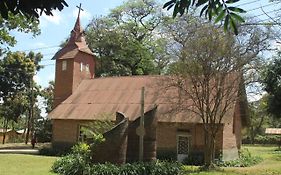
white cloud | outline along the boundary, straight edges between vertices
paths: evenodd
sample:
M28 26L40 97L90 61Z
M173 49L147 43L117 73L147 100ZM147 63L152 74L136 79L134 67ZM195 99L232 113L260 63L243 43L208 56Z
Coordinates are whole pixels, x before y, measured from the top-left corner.
M58 11L54 11L53 14L53 16L48 16L44 14L43 14L41 19L43 19L39 22L41 22L43 26L45 26L47 22L48 22L58 25L60 24L62 20L62 16L61 15L62 13Z
M84 10L80 12L80 18L84 18L85 19L90 20L92 16L91 13L85 10ZM78 8L77 8L73 10L72 13L73 17L75 17L76 18L78 14Z

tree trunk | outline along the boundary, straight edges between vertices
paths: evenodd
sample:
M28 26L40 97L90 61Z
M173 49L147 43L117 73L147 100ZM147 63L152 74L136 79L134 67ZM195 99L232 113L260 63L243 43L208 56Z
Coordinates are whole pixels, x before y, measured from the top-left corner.
M27 144L29 139L30 130L31 124L31 111L29 108L29 115L27 121L27 129L26 133L25 144Z
M215 167L214 163L215 155L215 138L211 132L212 131L205 131L205 156L204 161L205 165L204 165L206 169L214 169Z
M4 126L3 129L4 127L3 135L2 144L5 144L6 136L6 134L8 126L8 119L4 118L4 123L3 121Z

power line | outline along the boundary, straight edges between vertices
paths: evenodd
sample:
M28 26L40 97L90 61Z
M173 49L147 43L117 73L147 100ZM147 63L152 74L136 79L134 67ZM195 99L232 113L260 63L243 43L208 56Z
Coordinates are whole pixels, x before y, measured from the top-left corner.
M260 1L262 0L254 0L254 1L243 3L236 6L237 7L239 7L250 4Z
M31 49L22 50L19 52L24 52L31 51L40 50L47 49L61 47L58 45L54 46L50 46L42 47Z
M279 2L277 2L269 4L262 6L251 9L250 9L246 11L249 12L260 9L261 8L272 6L277 4L281 3L281 1Z

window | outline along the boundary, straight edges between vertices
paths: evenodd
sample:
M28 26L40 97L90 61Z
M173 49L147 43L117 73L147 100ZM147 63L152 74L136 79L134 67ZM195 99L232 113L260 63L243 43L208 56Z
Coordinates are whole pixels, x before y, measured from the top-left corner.
M79 126L79 130L78 141L81 142L85 142L87 139L87 135L86 137L85 132L86 126L80 125Z
M86 64L86 71L89 72L89 64Z
M80 70L82 73L83 69L83 63L81 61L80 66Z
M67 62L68 61L64 60L62 62L62 71L65 71L67 68Z

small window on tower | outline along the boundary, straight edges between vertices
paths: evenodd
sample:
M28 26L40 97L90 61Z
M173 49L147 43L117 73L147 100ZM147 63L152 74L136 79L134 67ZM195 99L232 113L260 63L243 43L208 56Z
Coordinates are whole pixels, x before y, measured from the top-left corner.
M67 68L67 62L68 61L64 60L62 62L62 71L65 71Z
M81 61L80 66L80 70L82 73L83 69L83 63Z
M89 72L89 64L86 64L86 71Z

